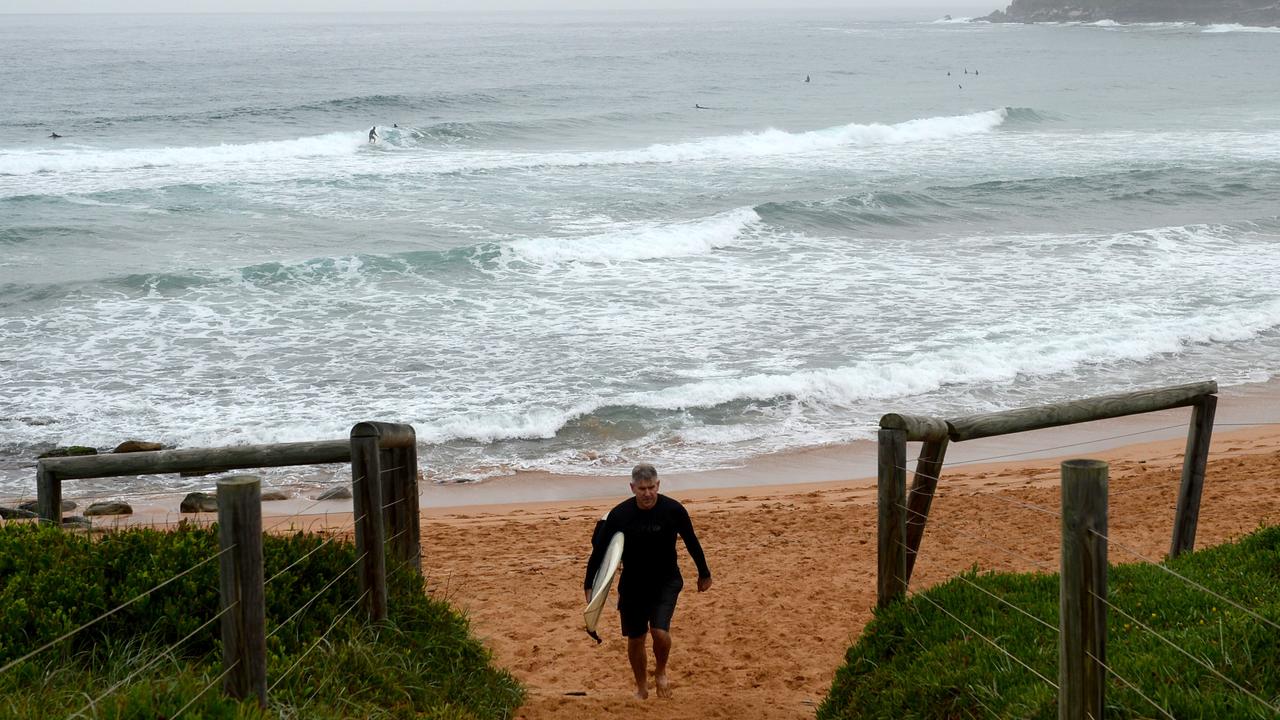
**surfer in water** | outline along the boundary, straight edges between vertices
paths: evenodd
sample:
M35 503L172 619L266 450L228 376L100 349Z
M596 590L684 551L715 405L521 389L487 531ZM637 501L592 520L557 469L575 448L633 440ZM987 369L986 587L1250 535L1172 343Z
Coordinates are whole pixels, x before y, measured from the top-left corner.
M606 548L615 532L622 532L624 537L621 578L618 589L618 606L623 634L628 638L628 657L635 681L637 699L648 698L646 636L652 636L655 662L654 678L658 697L671 697L671 689L666 670L672 644L670 625L683 580L678 567L675 543L677 535L682 539L698 570L697 590L703 592L711 588L712 578L701 546L695 534L687 511L680 502L658 493L659 483L656 469L651 464L638 464L632 470L630 487L634 496L617 505L598 523L592 538L593 549L587 567L585 589L587 601L591 599L593 580L603 561Z
M51 132L51 133L48 137L51 139L58 139L64 136L62 136L55 132Z
M695 109L709 109L699 104L695 103Z
M370 130L368 136L368 142L372 144L377 142L376 126L372 126Z

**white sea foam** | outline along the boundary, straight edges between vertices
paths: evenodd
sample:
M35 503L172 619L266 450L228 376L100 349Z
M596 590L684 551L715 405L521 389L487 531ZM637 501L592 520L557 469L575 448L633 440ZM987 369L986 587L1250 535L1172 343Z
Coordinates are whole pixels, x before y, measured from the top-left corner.
M1280 27L1247 26L1239 24L1213 24L1205 26L1202 32L1207 33L1280 33Z
M173 167L199 167L237 165L250 165L294 159L351 155L358 151L364 143L358 134L340 132L288 140L206 146L113 149L66 145L57 149L35 151L13 150L0 151L0 175L29 175L41 173L70 173L133 170Z
M742 231L760 219L753 208L740 208L692 222L642 226L573 238L536 238L514 241L504 244L503 249L508 261L515 260L541 265L555 265L570 262L604 263L681 257L705 254L737 242Z

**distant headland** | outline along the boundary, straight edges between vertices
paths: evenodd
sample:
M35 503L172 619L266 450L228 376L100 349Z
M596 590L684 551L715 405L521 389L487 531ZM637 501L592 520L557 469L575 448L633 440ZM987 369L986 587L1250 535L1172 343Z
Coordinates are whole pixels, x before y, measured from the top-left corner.
M1168 22L1191 22L1201 24L1235 24L1257 26L1280 26L1280 3L1276 0L1014 0L1004 11L998 10L979 20L994 22L1094 22L1110 20L1120 23Z

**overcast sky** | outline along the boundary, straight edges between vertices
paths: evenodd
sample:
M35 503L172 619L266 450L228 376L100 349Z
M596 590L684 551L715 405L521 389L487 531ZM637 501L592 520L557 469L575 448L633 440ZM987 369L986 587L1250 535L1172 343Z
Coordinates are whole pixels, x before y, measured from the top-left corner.
M183 12L367 12L412 11L508 11L644 9L748 9L771 8L791 9L798 5L816 8L837 9L870 19L899 18L914 19L936 17L948 14L958 17L980 16L1007 5L1009 0L958 0L949 3L944 0L772 0L190 0L176 3L172 0L0 0L0 13L122 13Z

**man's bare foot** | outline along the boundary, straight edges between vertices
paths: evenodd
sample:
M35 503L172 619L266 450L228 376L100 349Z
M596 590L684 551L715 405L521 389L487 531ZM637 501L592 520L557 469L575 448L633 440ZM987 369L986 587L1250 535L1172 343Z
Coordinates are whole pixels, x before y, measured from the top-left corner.
M664 674L660 675L656 675L655 680L658 696L662 698L668 698L672 697L672 693L669 678Z
M635 693L634 692L634 697L639 700L643 700L647 699L648 695L647 688L643 687L638 687Z

